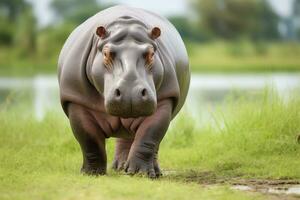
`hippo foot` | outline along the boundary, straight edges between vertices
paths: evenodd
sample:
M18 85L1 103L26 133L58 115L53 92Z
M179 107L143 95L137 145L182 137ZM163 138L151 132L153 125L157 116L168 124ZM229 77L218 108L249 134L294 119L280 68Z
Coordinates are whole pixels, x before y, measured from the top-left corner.
M125 155L121 156L117 157L119 158L115 158L112 164L112 169L116 171L119 171L124 170L126 161L127 159L127 155Z
M159 177L163 175L159 166L157 159L154 159L154 160L153 164L156 176L157 177Z
M156 176L154 168L153 162L148 162L139 158L135 157L128 160L125 165L125 171L128 175L132 175L139 174L137 175L147 176L150 178L156 178Z
M132 158L129 158L125 164L124 168L126 173L129 175L134 175L136 174L149 177L150 178L157 178L161 176L162 174L157 161L156 159L153 161L146 161L143 159L136 157Z
M126 161L126 159L118 158L120 159L115 159L112 164L112 169L116 171L121 171L125 169ZM155 177L159 177L162 176L162 172L161 171L158 163L156 159L153 161L153 165L155 173ZM128 171L127 173L129 174Z
M94 176L101 175L105 175L106 173L106 168L101 168L103 167L99 168L86 167L82 167L81 169L81 173L88 175L96 175Z

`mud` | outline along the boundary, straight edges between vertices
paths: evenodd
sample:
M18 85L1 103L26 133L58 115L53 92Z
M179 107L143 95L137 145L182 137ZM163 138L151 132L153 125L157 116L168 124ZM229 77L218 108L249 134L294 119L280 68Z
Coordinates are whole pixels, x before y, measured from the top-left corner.
M243 191L251 193L252 192L258 192L265 195L265 199L276 200L293 200L300 199L300 180L284 179L260 179L246 178L242 175L234 177L227 177L216 174L212 172L200 172L192 171L184 172L168 171L164 171L165 178L171 180L176 181L191 182L195 182L205 187L213 187L217 185L221 185L228 186L235 190Z

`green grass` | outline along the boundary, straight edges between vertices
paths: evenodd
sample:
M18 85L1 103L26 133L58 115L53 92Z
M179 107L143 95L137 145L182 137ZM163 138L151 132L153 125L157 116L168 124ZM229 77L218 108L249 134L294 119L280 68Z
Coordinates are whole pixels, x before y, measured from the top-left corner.
M299 97L292 98L288 101L284 101L278 97L276 93L267 90L257 99L251 99L241 98L238 100L228 100L224 107L217 109L219 112L214 113L215 123L199 128L185 115L181 115L165 140L161 150L161 159L164 166L172 168L183 169L193 169L196 171L208 171L220 176L227 177L266 178L276 179L279 178L300 179L300 160L298 159L300 155L300 145L297 141L297 137L300 136L300 101Z
M32 52L27 55L23 55L16 49L5 47L0 47L0 76L32 76L41 73L45 74L49 73L52 74L56 73L58 56L60 50L58 46L56 52L48 55L49 56L41 56L36 52Z
M196 126L186 113L182 112L180 116L174 121L161 146L159 158L161 166L164 170L172 170L176 172L166 176L159 180L151 180L141 177L129 177L123 174L117 174L110 170L106 176L94 177L81 175L79 171L81 164L81 152L72 134L66 118L60 113L49 114L43 122L37 122L20 109L12 108L3 108L0 112L0 199L209 199L264 199L263 195L233 191L228 185L204 187L195 182L206 178L208 182L217 177L223 179L240 177L247 178L261 178L276 179L281 178L300 179L300 146L296 138L300 131L300 98L295 98L287 102L281 100L276 94L266 91L264 95L255 100L243 99L236 101L228 101L215 115L216 123L200 126ZM110 139L107 146L109 162L112 160L114 140Z
M300 51L300 45L297 43L283 43L277 42L252 43L248 41L231 42L217 41L217 42L198 44L191 44L186 42L190 59L191 68L193 72L261 72L300 71L300 61L298 58Z
M174 181L166 179L152 181L141 177L131 177L114 173L109 170L109 175L98 177L83 176L78 172L81 164L81 155L79 147L75 141L67 124L61 117L49 116L44 122L38 123L31 119L19 117L16 113L13 117L10 113L2 113L1 118L1 128L0 152L1 156L0 175L0 199L109 199L229 199L260 199L262 195L244 194L241 192L233 191L227 186L220 186L212 188L201 187L195 183L184 183L177 180ZM112 141L108 145L110 160L112 156Z

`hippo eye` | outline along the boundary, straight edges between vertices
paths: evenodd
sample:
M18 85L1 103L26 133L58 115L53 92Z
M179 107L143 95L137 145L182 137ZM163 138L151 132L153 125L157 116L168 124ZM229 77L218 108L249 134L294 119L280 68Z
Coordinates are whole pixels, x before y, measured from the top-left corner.
M103 56L103 61L105 66L111 68L113 61L113 60L115 56L115 52L111 51L110 50L110 49L106 47L107 48L104 48L102 52Z
M114 59L116 54L116 53L111 51L110 54L111 59Z
M154 59L154 50L155 49L151 48L146 51L148 52L145 52L143 56L144 56L146 66L150 68L151 70Z

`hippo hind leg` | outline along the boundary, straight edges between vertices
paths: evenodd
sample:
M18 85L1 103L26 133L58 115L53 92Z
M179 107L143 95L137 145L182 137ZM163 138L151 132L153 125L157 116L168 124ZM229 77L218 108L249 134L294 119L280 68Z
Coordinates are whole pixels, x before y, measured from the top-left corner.
M75 104L69 104L68 110L70 123L73 133L75 137L79 143L82 151L83 157L83 163L82 167L81 172L91 175L100 175L106 173L106 167L107 161L105 147L105 135L103 131L99 127L94 119L85 107Z
M133 139L131 139L117 138L116 141L115 151L114 160L112 164L112 169L116 170L117 171L123 170L126 162L127 160L128 155L132 144L133 143Z
M159 165L158 158L158 150L157 150L154 156L153 163L155 173L156 177L158 177L162 176L162 173Z

